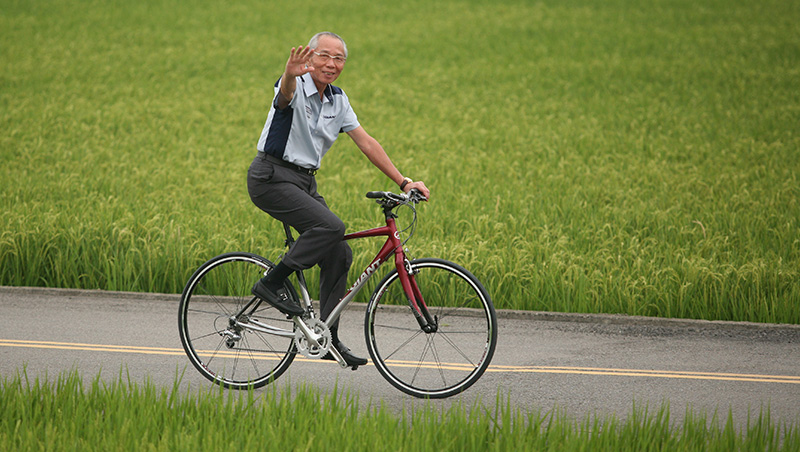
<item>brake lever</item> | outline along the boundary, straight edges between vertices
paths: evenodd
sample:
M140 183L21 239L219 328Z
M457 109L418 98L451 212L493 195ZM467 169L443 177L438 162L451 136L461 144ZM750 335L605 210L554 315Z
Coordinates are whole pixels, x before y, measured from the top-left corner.
M427 201L427 199L422 193L422 192L415 188L412 188L408 193L408 198L410 202L417 203L423 201Z

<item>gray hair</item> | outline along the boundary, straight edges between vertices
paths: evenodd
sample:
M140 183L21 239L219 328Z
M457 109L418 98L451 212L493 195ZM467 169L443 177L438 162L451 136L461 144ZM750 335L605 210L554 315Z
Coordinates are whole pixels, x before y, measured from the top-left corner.
M338 35L332 32L326 31L325 32L321 32L314 35L310 40L307 46L315 49L317 48L319 39L320 37L325 36L331 37L337 39L342 43L344 50L344 55L346 59L348 55L347 45L344 40Z

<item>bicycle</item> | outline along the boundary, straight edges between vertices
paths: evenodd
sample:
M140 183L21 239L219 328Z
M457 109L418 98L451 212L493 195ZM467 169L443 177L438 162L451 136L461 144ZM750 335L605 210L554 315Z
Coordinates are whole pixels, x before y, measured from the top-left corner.
M382 206L386 225L345 235L344 240L386 236L386 240L374 259L363 271L323 323L315 314L303 271L295 272L300 294L288 280L285 287L290 296L304 307L305 315L289 317L251 294L252 283L269 272L274 264L265 258L248 252L225 253L210 259L197 269L187 282L181 297L179 311L179 331L183 348L196 369L211 382L233 389L257 388L272 382L286 371L298 353L308 358L320 359L330 352L343 369L348 366L332 344L329 324L335 321L381 266L393 257L395 268L377 284L367 305L364 326L367 347L373 364L388 382L405 393L422 398L446 398L466 390L482 376L492 359L497 344L497 318L490 296L478 279L463 267L445 260L430 258L409 260L405 246L416 229L417 203L426 199L417 190L407 193L369 192L366 196ZM396 209L406 206L414 213L409 226L398 232ZM293 246L294 240L290 226L284 224L287 248ZM408 235L401 241L401 232Z

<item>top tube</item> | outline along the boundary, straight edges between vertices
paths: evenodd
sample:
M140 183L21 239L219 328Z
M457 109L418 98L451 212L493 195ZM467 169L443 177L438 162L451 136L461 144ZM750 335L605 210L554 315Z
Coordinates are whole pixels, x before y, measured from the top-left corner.
M416 222L416 210L414 205L427 199L418 189L412 189L408 193L398 194L386 191L371 191L366 194L367 199L376 199L378 204L382 206L388 219L393 216L392 211L400 206L407 205L414 211L414 217L412 225ZM387 221L387 226L346 234L344 240L348 240L356 238L380 236L381 235L389 235L397 231L390 230ZM286 245L290 247L295 242L290 225L284 222L283 224L286 237Z

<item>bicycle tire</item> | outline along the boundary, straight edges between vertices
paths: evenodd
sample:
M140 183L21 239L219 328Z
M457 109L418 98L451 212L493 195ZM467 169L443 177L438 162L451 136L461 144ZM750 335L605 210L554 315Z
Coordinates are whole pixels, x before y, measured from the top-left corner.
M497 345L497 318L490 296L478 279L464 268L446 260L428 258L410 261L412 273L431 315L437 319L438 330L431 333L423 333L417 320L408 309L408 301L396 269L383 278L374 291L366 310L365 331L367 346L374 365L388 382L405 393L421 398L444 398L459 394L474 384L483 374L489 365ZM390 307L404 305L406 309Z
M179 333L183 347L192 364L203 376L214 383L233 389L259 388L275 380L287 369L294 359L296 352L292 338L273 335L231 325L230 318L255 298L251 292L252 285L275 265L271 261L255 254L243 252L234 252L215 256L197 269L188 281L182 293L179 309ZM259 301L237 320L247 323L251 319L294 332L294 324L284 315L267 303ZM297 300L297 293L287 280L286 287L291 297Z

